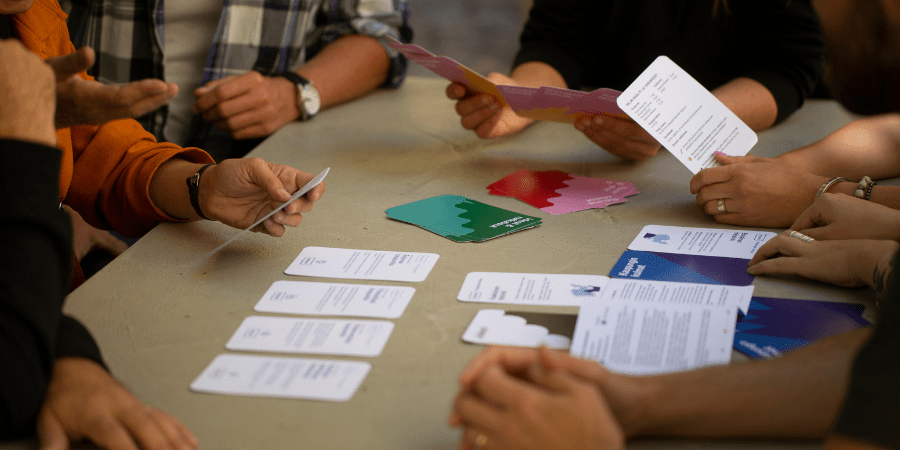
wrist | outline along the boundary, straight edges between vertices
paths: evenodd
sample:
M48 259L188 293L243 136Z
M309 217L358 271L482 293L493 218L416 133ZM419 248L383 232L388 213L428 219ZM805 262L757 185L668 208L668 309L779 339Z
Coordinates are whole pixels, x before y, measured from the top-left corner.
M202 174L198 188L197 195L197 203L199 208L203 213L205 219L214 221L218 220L214 205L212 201L214 194L215 181L218 175L219 164L210 165Z
M288 120L288 122L300 120L303 115L299 108L300 97L300 93L296 85L292 81L285 77L276 75L269 78L275 85L281 105L280 109L285 112L285 116Z
M200 197L201 186L203 186L203 176L206 171L216 166L214 164L206 164L198 169L196 173L185 179L188 189L189 200L194 211L199 218L207 220L210 220L208 216L204 213L204 209L201 204ZM209 199L209 194L204 197ZM210 183L206 182L207 187Z

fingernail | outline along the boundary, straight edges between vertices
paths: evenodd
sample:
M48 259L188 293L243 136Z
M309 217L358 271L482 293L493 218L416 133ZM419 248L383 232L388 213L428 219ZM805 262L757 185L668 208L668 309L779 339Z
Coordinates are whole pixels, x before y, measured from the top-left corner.
M576 122L576 129L578 129L580 131L584 131L585 127L585 126L582 122L578 121L580 122Z
M282 211L277 211L273 217L273 219L278 223L282 223L285 217L285 213Z
M718 156L729 156L724 153L719 151L715 151L714 154Z
M594 116L593 121L594 124L598 126L602 126L604 122L603 118L601 116L597 115L598 116Z
M493 103L492 99L487 96L482 96L481 100L483 105L488 105L492 103Z
M287 198L286 199L291 197L291 194L286 191L286 190L282 188L280 191L279 195L283 198Z

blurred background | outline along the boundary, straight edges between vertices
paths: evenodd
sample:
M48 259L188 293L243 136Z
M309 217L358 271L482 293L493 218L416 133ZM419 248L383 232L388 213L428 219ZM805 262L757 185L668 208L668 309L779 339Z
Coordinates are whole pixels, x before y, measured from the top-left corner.
M531 0L409 0L410 20L414 33L413 43L422 47L436 55L449 57L485 76L493 71L509 74L512 60L518 47L518 40L522 25L530 7ZM410 63L409 76L437 76L415 63Z

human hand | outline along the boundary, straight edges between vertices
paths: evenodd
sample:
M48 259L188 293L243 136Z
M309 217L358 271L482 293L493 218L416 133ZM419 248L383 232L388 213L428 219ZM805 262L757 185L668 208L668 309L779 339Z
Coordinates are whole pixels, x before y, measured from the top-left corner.
M886 206L859 199L855 197L846 195L825 193L799 216L790 229L798 231L816 239L832 240L841 239L888 239L900 242L900 211Z
M0 138L23 140L53 147L57 144L53 118L56 105L55 90L55 79L51 70L39 57L28 50L17 39L0 40L0 103L5 113L0 116Z
M626 160L641 161L658 153L661 146L650 134L635 122L610 116L599 115L580 118L574 122L575 127L596 144L614 155Z
M457 83L451 83L446 90L447 97L457 101L455 109L461 117L461 124L465 129L472 130L481 138L490 139L515 134L534 122L535 120L519 116L508 106L502 106L498 99L489 94L468 91L464 85ZM487 78L495 84L517 86L517 82L508 76L494 72L489 74Z
M240 229L248 227L290 199L291 195L315 177L288 166L265 162L259 158L227 159L204 172L201 182L199 199L201 207L207 217ZM301 198L293 202L252 230L262 232L278 237L284 234L286 226L295 227L300 224L302 217L301 213L311 211L314 202L323 195L325 188L324 183L320 183Z
M808 207L813 203L817 190L828 179L787 164L779 163L771 159L753 156L735 157L717 153L716 158L723 166L700 170L690 181L690 192L696 195L696 202L719 223L747 226L766 227L788 227ZM718 211L718 199L724 199L724 206L728 212Z
M83 124L98 125L117 119L138 117L155 110L164 105L177 94L178 89L175 84L156 79L146 79L119 86L86 80L77 75L92 66L95 60L94 51L89 47L83 47L75 52L62 56L47 59L46 63L50 65L56 74L57 86L57 96L56 127L59 129Z
M128 248L127 244L114 236L108 231L97 229L89 224L82 218L80 214L66 205L63 205L63 209L69 215L72 222L73 238L73 248L78 262L93 250L101 250L113 256L118 256Z
M453 404L464 431L460 449L469 449L475 446L486 449L540 449L555 448L578 449L624 449L624 433L614 419L612 413L594 384L562 370L554 370L540 363L530 365L527 379L514 377L497 364L488 365L474 381L473 388L460 395Z
M88 439L98 446L108 450L136 450L140 448L147 450L187 450L197 448L199 442L182 423L167 413L143 404L105 370L93 361L76 357L66 357L55 360L50 384L37 422L37 436L42 450L67 450L71 442Z
M596 362L571 356L566 352L553 350L543 347L538 349L517 347L489 346L471 361L458 377L460 388L457 399L470 394L474 389L475 382L489 367L498 366L513 377L527 379L533 366L540 364L549 370L566 372L584 381L594 384L602 393L607 403L628 436L635 436L643 431L644 422L639 407L647 395L640 384L640 379L610 372ZM448 423L452 426L461 426L462 418L455 409L449 416Z
M851 287L868 285L873 286L879 282L876 270L884 260L888 260L900 247L897 241L858 239L825 241L815 240L807 242L792 236L789 230L770 240L759 249L749 263L748 272L753 275L778 274L792 274L841 286Z
M297 89L295 84L283 77L267 77L254 70L238 76L231 76L210 82L194 91L196 100L191 109L194 114L198 114L218 128L228 132L236 139L244 139L264 137L273 133L285 125L297 119L301 114L297 104Z

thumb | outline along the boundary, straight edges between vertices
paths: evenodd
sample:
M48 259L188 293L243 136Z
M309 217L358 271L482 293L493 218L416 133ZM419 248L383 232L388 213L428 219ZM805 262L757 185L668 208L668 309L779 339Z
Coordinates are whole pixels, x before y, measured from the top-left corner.
M60 82L88 69L95 63L95 54L92 48L88 47L82 47L74 52L66 55L50 58L44 61L52 67L56 75L57 82Z
M51 412L43 410L37 424L37 434L40 450L69 450L69 440L61 424Z
M273 171L268 163L253 164L254 179L257 185L263 187L272 198L280 202L285 202L291 199L291 194L285 188L283 183Z

